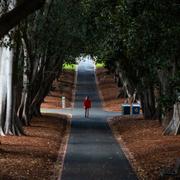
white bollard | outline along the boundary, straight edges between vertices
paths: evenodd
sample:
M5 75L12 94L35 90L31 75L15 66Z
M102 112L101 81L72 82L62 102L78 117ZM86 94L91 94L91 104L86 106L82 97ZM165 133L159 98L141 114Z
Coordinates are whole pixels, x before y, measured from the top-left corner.
M62 108L65 108L65 98L66 97L62 96Z

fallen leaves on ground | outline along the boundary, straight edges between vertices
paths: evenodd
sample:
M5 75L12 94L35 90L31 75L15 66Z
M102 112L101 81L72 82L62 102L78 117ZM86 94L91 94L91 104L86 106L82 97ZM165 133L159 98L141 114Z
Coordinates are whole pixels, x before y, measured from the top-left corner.
M166 136L162 135L162 128L158 121L152 120L143 120L143 118L135 117L126 117L123 116L119 117L115 117L110 120L110 125L118 142L124 144L128 150L127 152L125 149L127 156L132 155L129 158L132 163L134 168L138 175L139 179L159 179L160 171L165 168L169 167L173 168L177 157L180 157L180 136Z
M57 179L61 172L62 168L63 159L68 138L70 127L70 123L66 116L62 115L45 115L41 117L36 117L32 119L31 126L23 128L25 129L26 136L10 136L0 137L0 180L33 180L31 179L40 180L46 180ZM43 108L61 108L60 97L65 95L66 99L66 107L71 107L72 103L74 87L75 71L64 71L59 80L55 80L53 83L52 88L42 105ZM61 86L63 83L63 89Z
M103 101L103 106L106 111L112 111L117 112L121 110L121 108L120 104L121 104L126 100L123 98L117 98L119 94L119 89L116 84L113 76L107 69L103 68L98 68L96 71L97 80L98 86L100 90L101 97Z
M74 89L75 85L74 86L75 75L75 71L69 70L64 70L60 76L58 80L57 79L53 82L51 90L45 98L44 101L41 106L43 108L49 108L58 109L62 108L62 96L66 97L65 98L66 103L66 107L72 107L73 99L73 98L72 94L74 93Z
M62 163L63 154L65 144L61 144L64 142L63 140L67 133L68 121L59 117L54 117L50 115L44 115L43 117L37 118L33 118L33 120L30 127L26 127L25 130L26 136L19 136L21 137L14 136L10 136L0 137L1 144L0 147L0 179L8 180L13 179L28 179L26 180L34 179L38 180L47 179L52 179L52 177L57 177L58 173L55 171L56 167L56 162L59 155L60 162L58 163ZM59 164L58 166L63 164Z
M140 180L150 180L159 179L160 171L168 167L173 168L176 158L180 157L180 136L166 136L162 135L163 130L160 124L157 120L144 120L142 116L138 115L139 116L121 116L112 118L109 122L111 128L116 138L132 165ZM124 102L124 99L118 99L117 96L119 90L114 80L113 75L108 72L105 68L99 68L96 72L100 94L102 95L103 105L105 110L112 111L121 111L120 105Z

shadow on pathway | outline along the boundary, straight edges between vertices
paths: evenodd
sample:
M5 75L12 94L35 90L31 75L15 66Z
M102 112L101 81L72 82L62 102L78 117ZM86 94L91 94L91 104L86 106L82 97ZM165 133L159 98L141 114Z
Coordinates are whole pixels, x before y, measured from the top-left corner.
M87 60L79 63L78 69L76 90L75 99L75 106L73 110L63 110L60 112L67 113L72 113L72 117L71 132L65 157L63 170L60 179L65 180L136 180L137 178L123 152L121 148L116 141L111 131L107 122L107 118L114 115L118 115L121 113L111 113L103 111L101 107L101 101L99 97L95 81L94 65L91 60ZM88 94L92 102L93 107L90 111L90 118L84 118L84 111L82 105L83 100ZM58 110L53 110L56 112Z

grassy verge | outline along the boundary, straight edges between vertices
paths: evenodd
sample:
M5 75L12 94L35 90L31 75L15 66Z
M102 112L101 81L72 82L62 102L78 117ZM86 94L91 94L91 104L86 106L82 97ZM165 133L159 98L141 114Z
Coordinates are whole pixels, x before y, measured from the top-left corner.
M69 64L65 63L63 66L63 69L66 70L75 70L76 68L76 64Z
M96 68L102 68L106 65L104 63L96 63Z

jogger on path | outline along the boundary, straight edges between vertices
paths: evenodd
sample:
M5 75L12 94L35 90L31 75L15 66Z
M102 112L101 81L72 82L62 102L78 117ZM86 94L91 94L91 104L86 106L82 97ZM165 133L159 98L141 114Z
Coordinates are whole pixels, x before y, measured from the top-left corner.
M91 107L91 99L90 101L89 96L86 96L85 100L84 101L85 117L86 118L87 117L88 119L89 115L89 110Z

